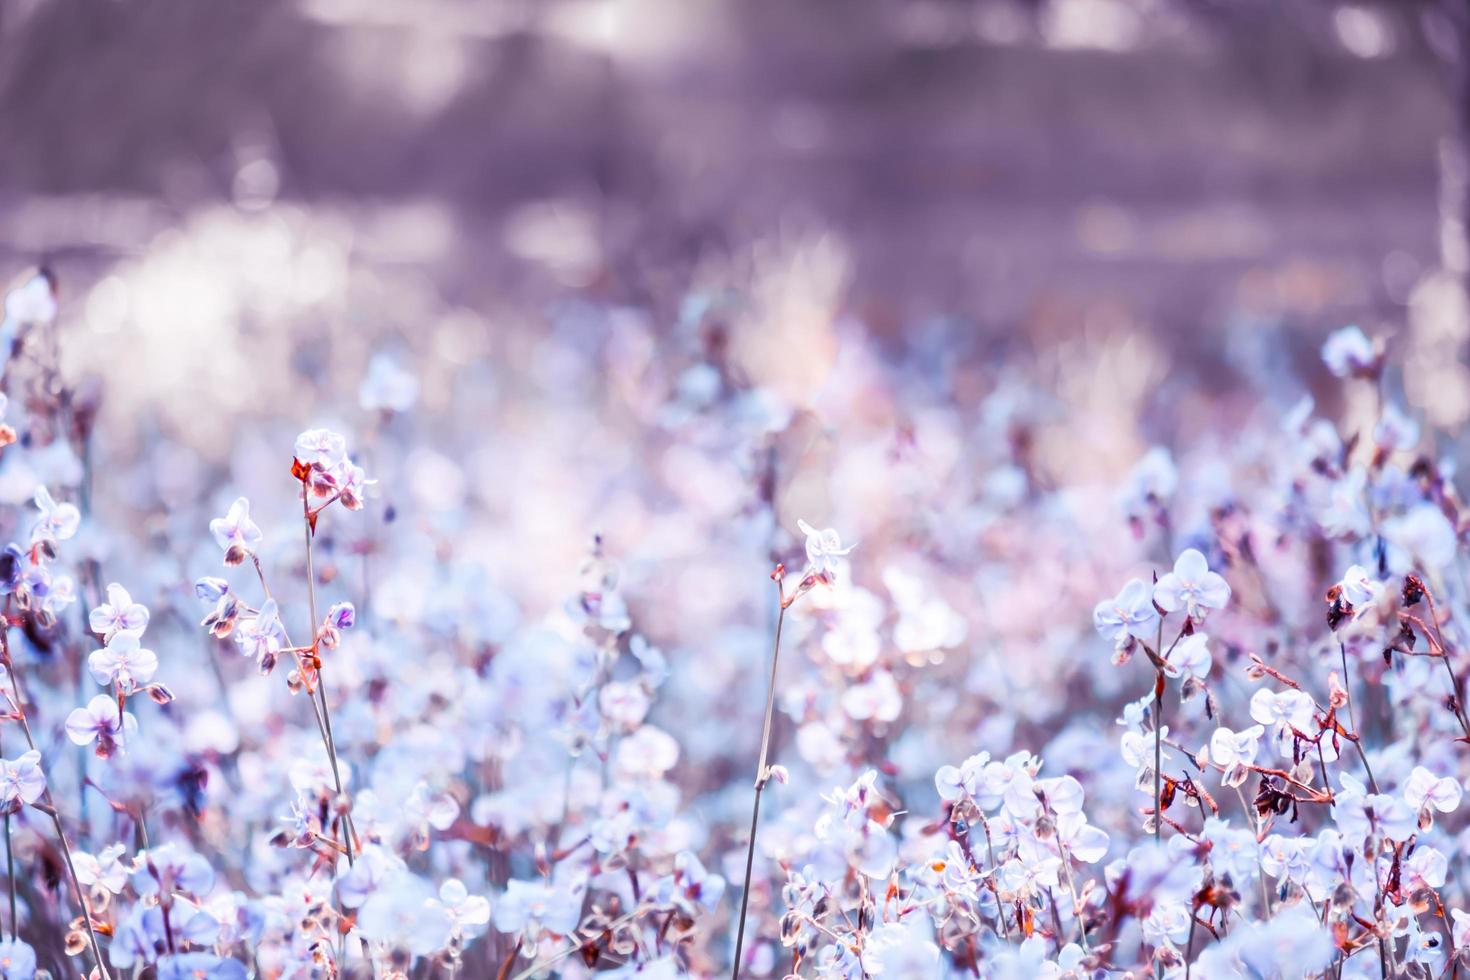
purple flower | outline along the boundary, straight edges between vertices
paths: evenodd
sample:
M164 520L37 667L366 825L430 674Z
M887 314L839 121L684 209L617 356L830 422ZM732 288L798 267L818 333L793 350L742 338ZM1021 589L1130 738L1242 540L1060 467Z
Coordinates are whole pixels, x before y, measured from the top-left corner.
M239 645L241 654L255 659L259 662L273 661L285 643L285 632L279 618L278 607L274 599L267 599L255 615L241 620L234 632L235 641Z
M229 584L226 580L216 577L204 577L197 580L195 584L195 592L197 597L208 602L216 602L229 592Z
M173 843L168 843L140 853L136 863L137 870L132 874L132 884L141 897L157 894L172 895L180 892L195 896L204 896L214 887L215 876L213 869L204 857Z
M1160 617L1154 605L1151 590L1140 578L1130 580L1114 598L1097 604L1093 613L1094 626L1101 635L1119 645L1123 644L1131 637L1143 640L1154 639Z
M327 624L338 631L352 628L355 624L355 608L351 602L340 602L333 605L329 610L327 616Z
M75 745L83 746L96 742L96 753L106 759L124 747L127 737L136 732L137 726L136 720L130 712L121 711L116 700L107 694L99 694L84 707L76 708L69 714L65 725L68 736Z
M95 681L104 686L118 684L127 693L150 682L158 668L158 659L154 651L141 647L138 637L128 634L120 634L113 637L104 648L95 651L88 657L88 668Z
M14 760L0 759L0 809L7 813L14 813L24 805L31 805L41 798L46 788L46 781L41 765L41 757L38 750L29 750Z
M251 519L249 513L250 507L248 499L242 496L238 498L230 505L225 516L210 521L209 528L219 546L227 552L236 545L252 552L264 538L259 528Z

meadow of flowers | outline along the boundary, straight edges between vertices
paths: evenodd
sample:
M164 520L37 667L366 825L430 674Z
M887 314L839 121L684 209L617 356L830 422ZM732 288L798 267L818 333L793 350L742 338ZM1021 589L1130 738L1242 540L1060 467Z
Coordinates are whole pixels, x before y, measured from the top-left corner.
M1037 360L978 377L958 359L893 356L852 319L793 333L740 320L738 295L692 293L677 324L594 302L550 309L544 330L502 332L478 349L432 341L324 352L294 371L321 390L211 420L209 403L187 406L214 441L212 459L162 423L143 447L108 445L108 377L67 370L76 320L52 271L22 273L4 299L0 557L0 748L7 887L0 899L0 977L845 977L1454 977L1470 944L1464 780L1470 775L1470 584L1452 444L1406 408L1394 334L1344 326L1315 343L1334 393L1321 407L1278 372L1228 413L1210 392L1139 384L1125 363L1147 353L1121 342L1102 390L1069 404ZM1069 469L1066 432L1126 431L1111 468Z

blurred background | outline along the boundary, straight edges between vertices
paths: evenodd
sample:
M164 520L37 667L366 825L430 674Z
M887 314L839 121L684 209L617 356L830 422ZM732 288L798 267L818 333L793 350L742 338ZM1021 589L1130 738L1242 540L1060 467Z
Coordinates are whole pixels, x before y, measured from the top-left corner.
M1334 3L1327 0L687 0L549 0L487 3L470 0L7 0L0 8L0 268L11 276L44 262L60 279L64 372L106 390L97 443L104 462L178 450L178 459L116 502L114 517L195 497L199 472L250 480L235 453L246 417L278 418L282 436L316 419L345 422L371 356L386 352L423 381L423 417L442 446L474 435L476 422L548 424L518 379L553 401L589 379L646 388L651 351L675 394L683 368L713 365L725 383L804 409L834 376L846 335L949 408L970 409L1014 379L1051 401L1028 417L1032 482L1053 487L1120 478L1153 442L1176 447L1191 431L1311 392L1328 412L1353 412L1316 357L1324 334L1350 321L1392 341L1397 396L1452 439L1470 412L1463 356L1466 334L1470 12L1459 2ZM0 496L25 500L34 480L0 478Z
M0 256L9 265L47 258L74 300L119 264L164 261L171 250L289 280L293 303L340 302L343 278L400 276L448 304L491 310L580 291L674 315L690 283L737 276L815 245L816 301L840 304L898 343L933 317L956 317L978 338L1051 337L1120 321L1202 348L1233 318L1314 323L1360 318L1398 321L1432 269L1464 275L1465 9L1454 0L1337 3L1326 0L691 0L673 5L643 0L223 0L5 0L0 12ZM194 281L168 328L197 332L249 297L222 297L226 284ZM88 304L89 326L115 330L147 302L125 279ZM428 327L403 313L405 334Z

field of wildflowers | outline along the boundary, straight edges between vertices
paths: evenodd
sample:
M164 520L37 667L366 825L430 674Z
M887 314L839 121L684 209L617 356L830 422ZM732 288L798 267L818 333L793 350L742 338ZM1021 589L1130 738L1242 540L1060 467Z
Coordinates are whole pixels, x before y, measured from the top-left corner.
M0 980L1299 980L1470 980L1470 387L1470 3L1436 0L0 0Z
M1057 487L1036 452L1056 413L1011 377L961 399L947 366L880 358L874 340L849 323L794 363L763 363L728 343L717 303L692 306L672 348L626 311L576 308L525 357L537 370L520 378L486 358L458 364L468 387L447 402L424 386L433 352L376 351L362 363L354 398L244 434L217 471L169 451L129 460L93 443L108 402L62 369L70 313L51 269L22 274L5 298L4 448L0 743L7 879L0 975L192 978L431 977L1354 977L1456 975L1470 939L1463 870L1470 609L1454 463L1396 399L1392 343L1349 325L1324 338L1320 355L1352 417L1334 420L1310 399L1265 399L1243 432L1197 430L1186 452L1140 451L1116 486ZM106 497L158 500L140 527L109 525ZM191 493L171 493L173 465L187 470Z

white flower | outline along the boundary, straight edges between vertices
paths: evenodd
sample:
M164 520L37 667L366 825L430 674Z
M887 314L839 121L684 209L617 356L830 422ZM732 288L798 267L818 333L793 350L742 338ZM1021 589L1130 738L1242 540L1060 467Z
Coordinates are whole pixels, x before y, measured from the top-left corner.
M615 758L615 769L619 774L629 777L659 778L676 764L680 753L679 743L666 732L652 725L644 725L619 743Z
M427 956L444 947L450 940L454 930L454 922L426 880L407 872L400 872L369 896L358 913L357 925L362 934L369 939L422 956Z
M498 930L511 934L526 932L536 937L543 931L559 935L570 935L576 927L581 915L583 896L580 889L571 889L535 881L510 880L494 911L494 920Z
M345 438L339 434L323 428L309 429L300 434L294 443L294 457L305 465L329 471L346 460Z
M1453 923L1452 932L1452 940L1456 951L1470 946L1470 915L1459 909L1452 909L1451 914Z
M1374 580L1362 565L1352 565L1338 584L1343 599L1354 607L1354 618L1358 618L1375 603L1381 590L1381 584Z
M1333 332L1326 340L1321 352L1324 363L1335 376L1342 378L1370 373L1378 357L1373 344L1359 326L1351 325Z
M0 809L7 813L14 812L22 805L34 804L45 793L46 781L41 766L41 756L39 750L30 750L13 760L0 759Z
M75 708L68 716L65 726L69 738L75 745L84 746L97 741L96 754L105 758L124 746L127 738L137 731L137 722L132 714L121 710L116 700L107 694L99 694L84 707Z
M92 610L88 619L91 630L107 639L117 635L139 635L144 631L149 621L149 611L146 606L133 601L129 593L120 584L112 583L107 586L107 601Z
M4 306L5 319L21 325L49 324L57 317L58 308L54 282L49 271L43 270L31 276L21 285L11 290L6 296Z
M876 670L867 681L849 687L842 696L841 703L848 716L858 721L893 722L899 715L902 708L902 698L892 674L885 670Z
M254 550L262 539L262 533L257 525L250 519L248 499L242 496L236 499L230 506L224 517L211 520L209 528L219 546L227 552L232 546L239 545L248 550Z
M942 800L953 802L977 792L986 767L990 760L989 753L983 752L970 757L958 768L946 765L942 767L936 772L935 779L936 788Z
M1314 707L1311 697L1301 691L1292 689L1275 693L1266 689L1258 689L1251 698L1250 713L1253 720L1265 726L1278 727L1289 727L1308 734L1312 724Z
M933 941L925 917L913 914L904 921L887 922L877 926L863 943L862 962L865 971L869 976L901 978L937 975L940 970L940 949Z
M105 848L95 856L85 852L74 852L74 859L78 879L83 885L102 889L114 895L120 893L127 883L131 872L129 865L120 859L126 850L125 845L118 843Z
M1116 644L1122 645L1131 636L1141 640L1156 639L1156 632L1159 622L1159 615L1148 587L1141 579L1136 578L1129 581L1113 599L1100 602L1095 606L1093 618L1095 627L1099 633Z
M1265 730L1259 723L1237 733L1222 727L1217 729L1211 737L1209 744L1209 758L1211 762L1228 770L1236 765L1253 765L1259 750L1259 742Z
M1171 612L1183 609L1190 618L1197 620L1202 618L1202 610L1224 608L1232 592L1223 577L1209 569L1205 556L1196 549L1188 549L1179 556L1172 571L1159 578L1153 590L1153 599L1164 611Z
M490 903L484 896L470 894L465 885L458 879L452 878L445 881L439 889L439 902L452 920L456 932L463 935L471 935L478 931L480 927L487 925L490 919Z
M1378 832L1391 841L1402 842L1414 835L1418 828L1415 813L1400 800L1387 794L1339 794L1331 812L1338 828L1345 838L1361 844L1371 833Z
M842 563L841 558L849 553L855 545L843 547L837 531L831 528L820 530L814 528L802 520L798 520L798 527L805 536L805 548L808 564L813 572L820 574L835 574L840 570Z
M1453 524L1435 504L1421 503L1404 513L1384 521L1382 527L1383 536L1393 545L1432 570L1444 568L1453 562L1458 550L1458 541ZM1394 564L1408 570L1401 561Z
M1167 667L1165 672L1172 676L1188 675L1203 681L1208 675L1212 665L1212 659L1208 647L1208 636L1202 633L1196 633L1180 640L1166 658Z
M69 539L75 535L80 522L80 513L77 507L69 503L57 503L44 485L35 490L34 502L40 513L31 533L32 544L42 541L61 541Z
M118 684L128 691L150 682L158 668L158 658L153 651L141 647L139 639L134 635L120 634L113 637L104 648L93 652L88 659L88 668L95 681L104 686Z
M1452 813L1460 804L1463 791L1459 782L1449 777L1436 777L1434 773L1422 766L1416 766L1403 787L1403 795L1409 806L1417 812L1430 806L1442 813Z

